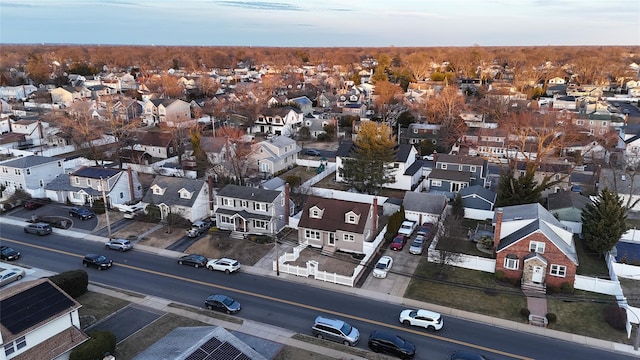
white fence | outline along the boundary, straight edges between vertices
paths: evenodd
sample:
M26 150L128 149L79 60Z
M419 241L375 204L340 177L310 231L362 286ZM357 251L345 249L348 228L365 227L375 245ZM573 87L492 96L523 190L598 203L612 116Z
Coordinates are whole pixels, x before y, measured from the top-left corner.
M463 254L456 254L445 260L446 264L449 265L473 270L477 270L492 273L494 273L496 264L495 259L491 259ZM430 247L428 250L428 261L434 263L439 263L442 261L441 256L441 251Z
M179 169L171 167L164 167L165 164L169 163L173 163L178 161L176 156L171 158L159 161L150 165L146 165L129 163L123 163L123 168L131 167L131 169L137 172L147 174L168 176L181 177L192 179L197 179L197 172L192 170L187 170Z
M319 182L326 177L329 176L335 172L336 168L336 164L334 163L328 163L323 171L319 174L318 174L301 184L301 188L308 189L315 184ZM317 166L314 167L317 168Z
M487 219L493 219L494 215L494 211L490 210L484 210L476 209L466 208L464 209L465 213L464 217L466 218L483 221Z
M609 280L579 275L575 275L574 288L576 289L593 292L610 295L619 296L623 295L620 285L619 281Z
M319 188L312 187L310 190L312 195L333 199L337 199L371 204L373 203L373 199L377 197L378 201L378 205L380 206L389 198L382 196L378 196L366 194L355 193L331 189Z

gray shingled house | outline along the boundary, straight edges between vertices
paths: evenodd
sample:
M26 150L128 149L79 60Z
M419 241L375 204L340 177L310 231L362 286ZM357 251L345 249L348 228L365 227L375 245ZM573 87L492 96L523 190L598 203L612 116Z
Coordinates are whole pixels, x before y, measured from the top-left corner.
M155 204L160 208L161 216L163 219L171 213L178 214L183 217L192 222L202 219L211 215L210 206L213 199L213 194L210 194L207 183L201 180L197 180L177 177L156 176L148 191L143 198L142 203L146 206L150 204Z

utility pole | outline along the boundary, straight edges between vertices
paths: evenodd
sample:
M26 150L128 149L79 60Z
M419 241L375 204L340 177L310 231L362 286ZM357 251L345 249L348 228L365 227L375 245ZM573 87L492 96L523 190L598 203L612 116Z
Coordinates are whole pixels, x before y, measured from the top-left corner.
M278 276L280 275L279 268L279 263L278 244L278 240L277 233L275 237L274 235L275 245L275 251L276 271L276 275Z
M111 230L109 216L109 212L106 194L104 185L104 181L102 177L100 177L100 185L102 192L103 199L105 210L105 214L107 223L108 235L109 240L111 240L111 235L112 237Z

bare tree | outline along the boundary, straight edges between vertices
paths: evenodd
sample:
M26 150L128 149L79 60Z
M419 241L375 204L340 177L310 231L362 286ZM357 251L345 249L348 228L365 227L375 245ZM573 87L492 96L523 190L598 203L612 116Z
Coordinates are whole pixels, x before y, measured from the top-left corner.
M253 144L249 142L244 131L238 128L228 126L224 126L216 131L216 136L221 137L226 139L224 164L214 165L214 171L218 174L224 172L224 174L229 173L238 180L243 180L257 171L257 166L254 167L251 163L252 158L251 156L255 150Z
M441 222L441 227L437 229L434 242L436 238L438 242L435 255L429 254L429 261L438 264L438 268L437 275L440 277L444 276L444 272L448 266L452 265L461 260L461 254L455 250L455 243L461 241L465 241L464 236L467 235L466 231L459 225L461 219L452 214L451 214Z
M465 108L465 104L463 96L459 94L457 86L446 86L438 95L433 98L429 99L427 114L427 119L429 123L442 125L443 138L449 148L459 139L466 128L466 124L460 116L460 114Z
M68 112L62 116L56 117L56 124L60 129L63 136L69 140L77 149L87 149L87 156L95 161L96 165L99 165L98 161L103 158L100 146L94 141L102 138L104 134L104 123L92 115L95 109L94 102L85 100L73 103Z

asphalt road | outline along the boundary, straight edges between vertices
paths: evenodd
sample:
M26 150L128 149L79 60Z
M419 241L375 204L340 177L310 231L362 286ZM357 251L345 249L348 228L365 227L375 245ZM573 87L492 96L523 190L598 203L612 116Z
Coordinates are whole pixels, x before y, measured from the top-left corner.
M360 329L363 339L357 347L366 348L366 339L372 330L380 329L399 334L416 344L418 351L417 359L435 358L444 360L453 350L466 349L484 354L493 359L531 358L542 359L632 359L628 356L587 347L577 344L446 316L443 330L432 334L417 328L406 328L399 324L397 316L403 308L399 305L351 295L269 277L263 277L245 273L227 275L221 272L215 272L178 265L176 260L135 250L125 253L114 251L106 251L101 243L64 237L54 234L41 237L25 237L21 227L2 224L2 242L9 244L22 252L21 263L55 272L81 268L81 258L85 253L94 252L105 254L114 260L114 266L106 271L87 269L91 281L172 300L178 302L202 307L205 297L213 293L224 293L237 299L243 306L240 317L292 330L299 333L310 334L310 327L315 317L320 314L344 319Z

